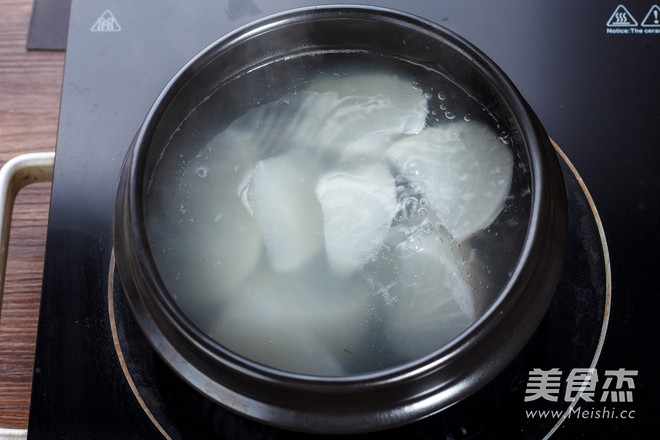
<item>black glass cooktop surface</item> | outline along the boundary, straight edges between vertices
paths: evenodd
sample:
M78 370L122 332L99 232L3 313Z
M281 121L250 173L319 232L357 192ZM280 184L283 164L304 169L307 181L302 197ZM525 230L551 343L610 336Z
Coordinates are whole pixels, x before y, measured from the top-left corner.
M660 231L660 74L660 8L651 2L569 1L535 2L525 0L407 1L357 2L399 9L429 19L465 37L495 61L516 84L558 146L569 199L569 237L567 259L555 300L533 339L507 370L477 394L444 412L408 426L362 437L367 438L499 439L654 438L658 390L658 298ZM173 74L201 49L225 34L263 16L292 8L318 4L312 1L234 0L155 1L87 0L72 3L46 255L29 427L30 439L297 438L307 437L249 421L214 405L183 384L150 349L135 324L114 272L112 249L112 212L115 188L123 158L151 103Z

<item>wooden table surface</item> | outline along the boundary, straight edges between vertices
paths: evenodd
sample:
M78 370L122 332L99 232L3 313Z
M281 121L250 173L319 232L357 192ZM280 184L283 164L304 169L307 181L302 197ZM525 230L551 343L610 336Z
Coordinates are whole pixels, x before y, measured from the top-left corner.
M0 428L27 428L37 323L50 192L50 183L41 183L24 188L17 198L12 225L4 299L0 321ZM0 0L0 165L16 155L28 152L54 151L55 147L64 61L64 52L32 51L28 52L25 48L33 0Z

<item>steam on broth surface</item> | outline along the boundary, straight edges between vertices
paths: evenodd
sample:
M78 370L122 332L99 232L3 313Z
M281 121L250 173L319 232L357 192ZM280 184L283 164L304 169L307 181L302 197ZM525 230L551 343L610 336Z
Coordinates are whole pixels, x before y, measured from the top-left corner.
M499 132L496 121L469 95L436 72L403 63L399 66L383 65L376 59L339 56L321 61L301 59L296 81L280 85L277 93L267 86L248 94L252 72L241 76L212 95L192 112L161 149L147 196L146 210L149 238L160 274L179 307L203 331L229 349L248 358L276 368L304 374L338 376L363 373L399 365L427 355L454 339L484 313L514 269L526 230L530 194L523 167L514 166L515 154Z

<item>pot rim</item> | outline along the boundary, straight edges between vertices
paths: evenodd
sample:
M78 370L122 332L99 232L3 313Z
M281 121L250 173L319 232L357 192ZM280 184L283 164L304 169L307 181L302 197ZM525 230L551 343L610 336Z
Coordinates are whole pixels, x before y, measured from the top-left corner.
M194 358L201 357L250 380L273 385L278 389L310 391L336 396L385 388L389 389L436 373L473 350L483 338L501 325L520 304L521 298L529 285L535 283L532 268L544 264L548 250L548 231L553 220L547 214L557 196L558 184L548 186L552 157L542 151L549 143L547 135L519 92L497 65L472 44L440 25L408 13L387 8L349 5L331 5L299 8L272 15L248 24L217 40L184 65L168 83L152 105L133 142L124 168L125 192L118 191L117 211L122 213L116 221L115 234L133 257L123 275L122 282L134 283L135 272L155 293L147 299L139 292L140 299L166 339L180 339L195 353ZM495 300L477 320L450 342L434 352L409 362L375 371L344 376L321 376L284 371L258 363L233 352L216 342L196 327L175 303L160 276L149 246L143 208L146 160L151 138L161 118L177 95L195 75L214 59L230 48L286 26L337 19L380 21L385 25L411 28L443 43L467 59L488 77L490 85L509 107L525 143L530 169L532 198L527 233L514 270ZM478 389L477 383L487 382L495 376L494 371L464 372L461 399ZM453 383L457 378L444 378L447 382L417 393L417 399L434 401L437 393ZM500 364L501 371L517 352L493 359L493 363ZM554 291L542 298L542 318ZM217 375L205 364L200 370L204 374ZM520 335L509 335L512 340L520 339ZM400 424L402 417L397 416L394 424ZM365 431L354 427L350 432ZM541 320L536 312L533 319ZM134 298L129 298L133 308ZM524 339L531 337L532 331Z

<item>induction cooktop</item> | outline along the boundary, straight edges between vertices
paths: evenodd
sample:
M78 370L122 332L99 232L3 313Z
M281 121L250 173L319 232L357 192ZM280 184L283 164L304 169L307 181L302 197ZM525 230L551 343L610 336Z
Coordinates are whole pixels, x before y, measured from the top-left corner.
M659 278L660 210L660 7L650 1L531 2L527 0L397 1L353 2L397 9L429 19L463 36L493 59L516 84L553 139L562 166L569 203L569 239L565 266L555 298L544 320L529 344L504 372L476 394L445 411L409 425L355 438L496 439L652 438L651 431L658 432L655 419L660 361L657 339L660 327L655 316L660 304L656 288ZM188 60L216 39L256 19L285 10L322 4L299 0L225 0L161 1L85 0L72 3L61 106L28 434L30 439L134 438L139 439L265 438L274 439L310 437L246 420L207 400L186 385L153 352L134 321L115 272L112 245L112 208L120 167L132 139L157 94Z

